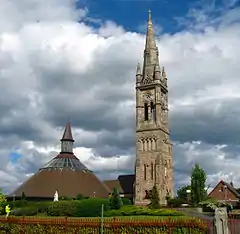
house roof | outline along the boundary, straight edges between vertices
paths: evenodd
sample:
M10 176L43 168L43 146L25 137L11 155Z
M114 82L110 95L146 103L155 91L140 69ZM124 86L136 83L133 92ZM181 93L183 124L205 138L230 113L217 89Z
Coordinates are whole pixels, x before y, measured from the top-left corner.
M222 185L227 187L237 198L240 198L240 193L232 186L228 183L222 180L219 181L219 182L208 195L209 196L211 196L212 192L217 188L219 184L223 184Z
M120 193L124 193L122 188L118 180L105 180L104 182L108 187L112 193L113 189L114 191L114 188L117 188L119 192Z
M107 180L103 182L108 186L111 191L113 191L114 188L116 188L118 189L120 193L128 194L132 194L134 193L134 189L135 175L120 175L117 180Z

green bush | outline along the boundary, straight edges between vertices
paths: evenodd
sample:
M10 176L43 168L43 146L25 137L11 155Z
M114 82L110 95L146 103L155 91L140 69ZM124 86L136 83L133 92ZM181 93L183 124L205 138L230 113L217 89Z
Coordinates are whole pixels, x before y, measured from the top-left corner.
M20 216L33 216L37 214L38 212L37 208L33 207L26 207L22 208L18 208L11 211L11 215Z
M27 205L30 203L25 200L16 200L14 201L9 201L8 204L9 204L11 208L18 208L27 206Z
M104 206L104 211L108 211L110 209L109 204L109 203L108 199L102 199L92 198L88 198L90 199L83 200L78 203L77 207L76 216L81 217L100 217L101 215L101 211L102 203Z
M184 216L184 214L180 212L174 210L156 209L150 209L143 207L132 206L124 206L118 210L110 210L104 213L104 214L106 217L119 216L158 216Z
M109 210L109 203L108 199L107 199L88 198L90 199L79 200L81 201L76 200L68 201L63 201L53 202L48 206L47 210L47 214L50 216L60 216L79 217L99 217L101 214L101 208L103 203L104 205L104 209L105 211Z
M81 194L77 194L76 199L77 200L83 200L85 197Z
M33 207L37 209L38 210L38 214L39 213L47 212L48 207L53 203L51 202L38 202L34 203L30 203L28 207Z
M48 206L47 210L47 214L51 216L76 216L76 208L78 203L80 203L80 201L56 201L58 202L53 202Z
M71 197L63 196L59 199L63 201L68 201L73 200Z
M184 200L177 198L173 198L168 200L168 205L175 208L179 207L183 204L185 203Z
M7 200L5 195L0 188L0 215L5 213L5 207L7 204Z
M123 205L132 205L132 201L128 198L122 198Z

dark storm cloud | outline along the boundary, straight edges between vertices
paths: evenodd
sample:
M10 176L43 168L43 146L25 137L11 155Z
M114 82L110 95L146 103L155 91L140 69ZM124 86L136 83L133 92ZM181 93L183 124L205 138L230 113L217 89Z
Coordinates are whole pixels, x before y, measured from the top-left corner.
M240 144L240 130L239 132L240 120L239 118L240 114L240 107L239 105L240 99L237 98L232 100L210 100L200 104L197 103L193 105L189 106L179 106L177 111L173 111L171 114L171 126L172 140L182 142L195 141L203 141L207 143L214 144Z

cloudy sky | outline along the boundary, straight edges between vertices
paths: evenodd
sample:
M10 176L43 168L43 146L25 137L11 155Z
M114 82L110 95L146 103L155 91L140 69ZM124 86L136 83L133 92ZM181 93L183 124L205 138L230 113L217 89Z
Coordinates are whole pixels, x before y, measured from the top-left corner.
M142 62L148 8L152 9L153 20L157 37L160 55L160 63L166 67L169 82L171 138L174 144L175 188L187 184L192 165L197 161L206 170L209 185L214 186L220 179L231 180L240 188L240 65L240 5L238 0L193 1L163 0L81 0L77 2L73 0L10 0L0 0L0 6L0 168L0 185L6 192L10 192L54 156L60 149L59 141L66 121L70 118L76 143L75 152L81 161L103 179L114 179L119 174L133 172L134 165L135 127L135 74L137 62Z

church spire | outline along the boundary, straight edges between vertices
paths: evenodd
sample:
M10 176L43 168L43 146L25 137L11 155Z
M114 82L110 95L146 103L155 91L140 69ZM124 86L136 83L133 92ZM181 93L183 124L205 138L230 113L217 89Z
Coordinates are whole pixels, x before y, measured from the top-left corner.
M149 9L148 14L148 20L147 29L146 40L145 49L152 49L156 50L157 49L156 45L154 32L152 20L151 12Z
M158 50L155 39L154 30L153 26L152 19L151 11L149 9L148 14L148 18L147 29L145 47L144 54L143 73L143 77L142 81L144 85L154 82L155 77L154 73L155 71L155 67L158 66L159 68Z
M70 122L68 121L65 127L65 128L61 141L70 141L74 142L74 140L72 134Z
M72 155L73 151L73 144L74 140L72 134L70 122L68 121L65 127L65 128L61 141L61 153L71 153Z

